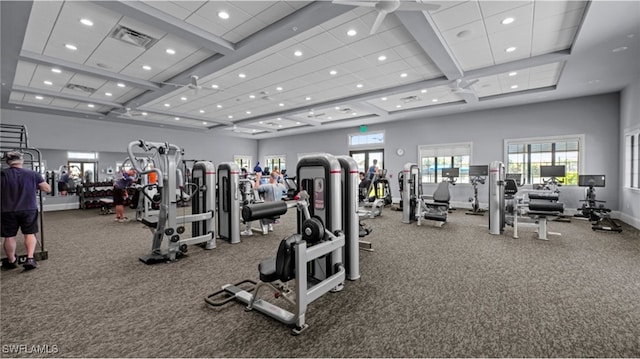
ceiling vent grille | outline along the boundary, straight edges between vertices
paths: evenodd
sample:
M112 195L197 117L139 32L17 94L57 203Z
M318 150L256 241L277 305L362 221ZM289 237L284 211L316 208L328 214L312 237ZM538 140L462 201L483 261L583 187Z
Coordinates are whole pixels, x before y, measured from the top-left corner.
M418 101L422 101L421 100L418 96L409 96L407 97L399 99L404 103L409 103Z
M344 114L348 114L352 112L353 112L353 110L349 108L343 108L338 111Z
M111 32L111 37L129 44L147 49L151 47L157 40L145 34L136 31L126 27L119 25Z
M89 94L93 94L96 90L95 88L91 88L86 86L70 83L65 86L65 88Z

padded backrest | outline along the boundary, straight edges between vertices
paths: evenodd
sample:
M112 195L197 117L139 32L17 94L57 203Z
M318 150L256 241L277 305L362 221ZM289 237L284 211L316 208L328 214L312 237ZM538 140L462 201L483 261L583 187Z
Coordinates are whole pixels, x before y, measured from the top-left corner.
M434 202L438 202L449 203L450 200L449 183L448 181L444 181L439 183L436 189L433 194L433 200Z
M295 234L282 240L279 246L276 258L276 277L283 282L286 282L295 278L295 243L301 240L301 234Z
M516 183L514 179L506 179L505 182L504 192L506 197L513 197L518 192L518 188Z

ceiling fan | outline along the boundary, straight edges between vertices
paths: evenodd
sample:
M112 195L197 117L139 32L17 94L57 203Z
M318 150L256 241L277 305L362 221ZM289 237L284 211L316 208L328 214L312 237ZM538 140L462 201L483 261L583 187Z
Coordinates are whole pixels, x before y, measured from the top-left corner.
M471 86L479 82L479 79L467 80L457 79L452 85L451 90L453 93L460 94L466 93L467 94L471 93L473 94L474 92L472 88L471 90Z
M191 75L190 80L188 84L181 84L165 82L162 82L162 84L169 85L176 87L180 87L187 88L195 91L195 95L197 95L199 90L206 90L218 92L223 91L216 87L203 87L199 82L199 77L195 75Z
M433 4L421 3L410 1L391 0L369 1L348 1L334 0L333 3L342 5L346 5L375 8L377 10L378 14L374 23L370 31L370 35L374 35L384 20L387 14L392 13L395 11L431 11L436 10L441 6Z

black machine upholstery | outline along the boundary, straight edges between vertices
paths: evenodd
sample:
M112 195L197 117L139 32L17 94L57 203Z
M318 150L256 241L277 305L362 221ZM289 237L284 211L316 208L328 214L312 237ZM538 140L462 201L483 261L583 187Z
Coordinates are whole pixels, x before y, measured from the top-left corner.
M516 193L518 192L518 187L515 180L513 179L506 179L505 181L505 185L504 190L505 198L510 199L514 198Z
M260 280L263 282L271 282L278 280L285 282L295 278L295 252L294 247L296 243L300 241L302 236L299 234L295 234L282 240L278 248L276 258L271 258L261 261L259 265L259 270Z

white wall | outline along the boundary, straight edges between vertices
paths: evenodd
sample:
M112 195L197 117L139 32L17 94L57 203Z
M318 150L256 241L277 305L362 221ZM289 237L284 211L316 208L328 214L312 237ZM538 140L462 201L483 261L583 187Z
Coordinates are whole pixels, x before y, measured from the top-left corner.
M406 162L418 163L417 145L464 142L473 142L472 164L486 164L495 160L505 161L503 153L504 139L585 134L585 151L586 163L582 164L581 174L606 174L608 186L598 191L598 197L607 201L611 209L617 209L619 192L618 187L620 170L619 162L610 160L619 156L619 93L482 111L369 126L369 132L385 130L385 166L391 176L392 196L399 197L396 176ZM259 155L262 160L266 155L286 154L289 169L294 169L298 153L321 151L336 154L348 154L348 133L358 133L357 128L259 141ZM584 199L584 189L575 187L562 187L561 198L567 209L574 210L581 205L580 199ZM466 204L473 191L469 184L459 184L452 188L452 201ZM487 185L481 185L479 189L480 203L487 203ZM399 158L394 150L399 147L405 148L405 155Z
M620 107L621 107L621 114L619 140L619 159L620 173L624 173L625 140L624 135L627 130L640 129L640 77L635 82L622 91ZM627 223L631 224L640 229L640 190L624 188L624 179L620 175L619 184L619 203L618 208L621 213L620 218Z
M86 151L98 152L102 151L126 153L128 145L131 141L142 139L154 142L168 142L185 149L184 159L208 160L217 163L233 161L233 155L243 155L252 156L255 161L258 146L256 140L236 138L202 132L191 132L116 123L110 123L102 121L67 117L3 109L0 113L2 123L21 125L27 125L30 146L35 148Z

